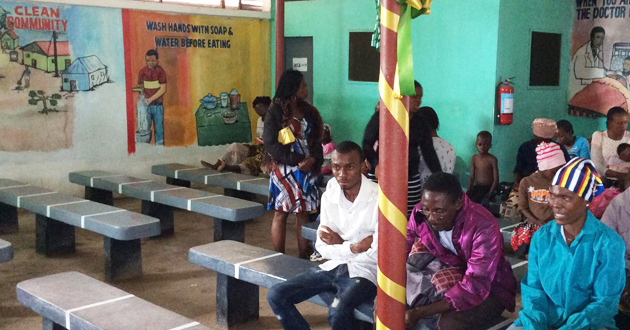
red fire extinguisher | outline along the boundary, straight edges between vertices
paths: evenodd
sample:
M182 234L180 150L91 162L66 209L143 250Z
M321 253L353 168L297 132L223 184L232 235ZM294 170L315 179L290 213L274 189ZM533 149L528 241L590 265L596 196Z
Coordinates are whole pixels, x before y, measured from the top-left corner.
M498 99L499 119L499 123L502 125L508 125L512 124L513 118L514 92L514 88L510 84L510 79L514 79L514 77L506 79L504 82L498 84L498 94L497 101Z

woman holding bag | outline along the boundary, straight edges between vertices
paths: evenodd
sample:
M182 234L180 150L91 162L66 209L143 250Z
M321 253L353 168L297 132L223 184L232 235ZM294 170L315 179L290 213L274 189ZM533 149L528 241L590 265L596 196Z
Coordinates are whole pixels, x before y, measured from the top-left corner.
M308 88L301 73L295 70L286 70L280 79L273 102L265 118L263 141L268 153L263 166L267 166L270 170L270 187L268 209L275 210L271 231L275 251L284 253L286 236L286 221L289 214L296 214L297 219L296 234L300 258L309 258L308 241L301 236L301 226L308 222L309 213L318 209L319 201L319 194L316 182L323 159L322 145L321 145L323 122L317 109L303 100L308 96Z

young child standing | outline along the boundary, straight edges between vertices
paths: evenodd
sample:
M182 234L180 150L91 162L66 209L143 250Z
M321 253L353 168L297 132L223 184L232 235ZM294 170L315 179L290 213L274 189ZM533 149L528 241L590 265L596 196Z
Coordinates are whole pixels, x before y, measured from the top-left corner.
M486 130L478 133L476 141L476 147L478 154L473 155L471 159L471 173L467 189L467 194L471 200L477 203L483 203L487 198L491 196L498 184L498 180L499 176L498 171L497 158L488 152L492 145L492 134Z

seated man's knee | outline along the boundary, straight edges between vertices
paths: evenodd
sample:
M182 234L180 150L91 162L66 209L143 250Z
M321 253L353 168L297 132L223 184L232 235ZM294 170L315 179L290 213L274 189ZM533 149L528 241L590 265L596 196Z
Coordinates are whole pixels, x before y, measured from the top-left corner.
M329 313L329 320L332 320L345 317L349 314L351 315L353 312L353 308L349 306L342 300L337 297L336 297L330 305L328 315Z
M286 303L286 296L283 291L283 283L281 284L275 285L270 288L267 295L267 300L272 309L273 309L277 306L282 305Z

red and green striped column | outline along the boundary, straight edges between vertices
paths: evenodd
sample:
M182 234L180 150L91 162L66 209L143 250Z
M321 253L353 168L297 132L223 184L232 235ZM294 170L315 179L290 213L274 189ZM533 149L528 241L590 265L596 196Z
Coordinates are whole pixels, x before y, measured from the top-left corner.
M397 38L401 9L401 5L395 0L382 0L380 11L381 26L379 91L380 95L379 176L379 192L378 279L377 314L376 325L378 330L404 330L406 270L406 223L408 167L409 121L409 97L401 97L399 80L397 54Z

